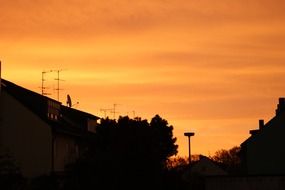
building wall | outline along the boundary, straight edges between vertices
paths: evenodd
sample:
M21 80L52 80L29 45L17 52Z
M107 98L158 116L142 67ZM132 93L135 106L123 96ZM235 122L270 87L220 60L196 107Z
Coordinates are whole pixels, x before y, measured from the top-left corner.
M205 190L284 190L285 188L285 177L283 176L255 176L251 177L207 177L205 180Z
M266 127L262 133L256 135L256 138L254 138L248 143L247 148L247 167L249 175L281 175L285 174L285 150L283 146L285 145L285 117L284 112L281 117L279 117L273 122L271 126L266 126Z
M1 124L0 129L0 141L3 147L8 149L11 153L12 157L17 161L17 163L21 170L23 175L29 177L33 177L45 174L48 174L51 170L51 165L52 137L51 128L43 121L37 116L8 94L2 89L0 103L1 108L0 113Z
M55 172L60 172L64 171L66 165L74 162L78 157L79 153L78 146L75 139L69 136L61 134L55 134L54 139L55 137L54 144L54 168Z

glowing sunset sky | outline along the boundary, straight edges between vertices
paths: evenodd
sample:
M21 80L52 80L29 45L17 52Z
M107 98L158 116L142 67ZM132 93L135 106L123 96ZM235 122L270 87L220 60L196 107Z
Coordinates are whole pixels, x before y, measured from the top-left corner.
M279 97L285 95L285 0L237 0L233 1L223 0L203 0L199 1L183 0L76 0L0 0L0 58L2 62L2 74L4 78L34 91L40 92L42 70L57 69L67 69L61 73L62 81L61 101L65 102L66 94L70 94L74 102L79 101L79 109L101 116L100 108L112 108L114 103L118 103L117 110L122 115L131 114L134 109L137 115L149 119L157 113L174 125L174 133L178 140L180 155L187 155L187 140L182 133L193 130L196 134L192 141L192 153L197 154L212 154L217 150L223 148L227 149L239 144L247 138L249 129L258 128L258 119L263 118L267 121L272 117ZM54 92L56 75L51 73L46 77L52 98L56 97Z

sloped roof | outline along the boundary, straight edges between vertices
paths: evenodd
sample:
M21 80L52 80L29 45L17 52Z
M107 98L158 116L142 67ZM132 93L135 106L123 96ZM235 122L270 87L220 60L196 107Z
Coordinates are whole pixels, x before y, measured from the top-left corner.
M281 111L273 117L270 121L266 123L263 127L253 131L255 131L255 133L253 134L247 139L242 143L241 142L241 147L243 147L247 145L249 143L253 141L254 141L259 138L259 136L263 135L263 134L267 133L268 130L271 130L276 127L281 127L282 123L285 124L285 111Z
M252 141L255 141L253 140L262 133L264 133L265 130L268 126L270 122L271 124L273 119L274 121L275 117L274 116L274 118L264 125L264 127L260 129L254 130L254 134L250 134L252 135L246 139L242 144L241 142L241 147L245 146L248 143Z
M13 83L6 80L2 79L2 89L6 91L9 94L16 99L22 104L37 115L43 119L47 118L46 117L47 102L48 100L52 101L57 102L57 101L47 97L41 95L37 93L19 86ZM59 104L61 103L59 102L58 102Z
M223 169L219 167L219 165L212 160L205 156L201 155L200 154L200 159L192 165L191 169L190 169L192 173L197 173L204 176L220 176L227 175L227 172L223 170Z
M96 120L100 118L96 116L79 110L78 110L62 105L60 102L27 89L19 86L9 81L2 79L2 89L4 90L13 97L20 102L20 103L31 111L40 118L47 123L54 129L58 132L66 133L71 135L75 135L77 136L82 134L86 130L87 124L88 119ZM60 117L56 120L52 120L47 117L47 111L48 101L51 101L59 105L60 105Z
M188 170L183 174L182 178L187 181L191 180L191 177L194 176L202 176L206 177L215 176L225 176L229 174L219 166L219 164L207 157L202 155L200 155L199 158L199 160L191 162L191 164Z

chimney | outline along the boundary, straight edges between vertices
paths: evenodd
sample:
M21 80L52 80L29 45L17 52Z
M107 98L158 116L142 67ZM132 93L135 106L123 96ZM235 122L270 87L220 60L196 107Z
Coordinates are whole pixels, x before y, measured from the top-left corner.
M259 129L261 130L264 126L264 120L262 119L260 120L259 121Z
M280 97L282 98L279 98L279 104L277 105L276 114L277 115L285 111L285 98L284 97Z
M250 130L249 132L252 136L257 134L259 131L260 130Z

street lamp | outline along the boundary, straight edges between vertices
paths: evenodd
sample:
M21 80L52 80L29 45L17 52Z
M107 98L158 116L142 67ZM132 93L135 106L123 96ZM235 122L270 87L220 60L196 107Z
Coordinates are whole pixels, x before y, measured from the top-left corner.
M183 134L185 135L183 136L187 136L188 138L189 152L189 159L188 157L189 161L189 166L191 162L191 155L190 142L190 138L192 135L193 137L195 133L193 132L187 132Z

